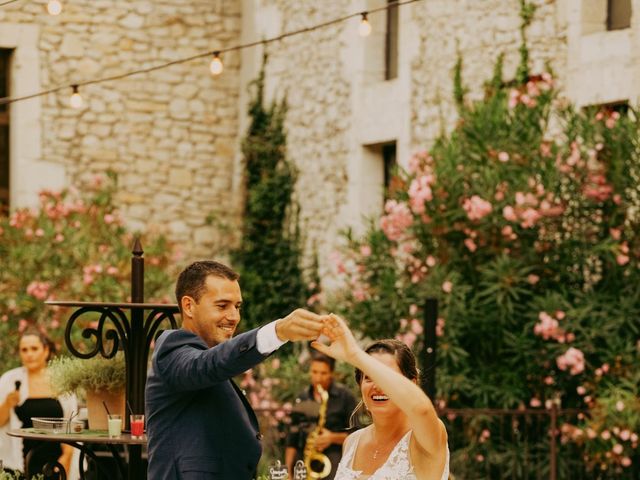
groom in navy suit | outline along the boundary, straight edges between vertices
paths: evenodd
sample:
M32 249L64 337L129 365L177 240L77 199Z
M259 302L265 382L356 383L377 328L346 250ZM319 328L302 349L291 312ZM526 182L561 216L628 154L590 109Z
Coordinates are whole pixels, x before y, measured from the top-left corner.
M148 480L207 479L242 480L254 478L262 450L259 426L253 410L232 378L258 364L287 341L316 339L322 327L323 317L299 308L284 318L233 337L240 318L242 299L237 273L225 265L212 261L194 262L180 274L176 287L176 295L183 319L182 329L165 331L157 340L146 385L146 409L148 444Z

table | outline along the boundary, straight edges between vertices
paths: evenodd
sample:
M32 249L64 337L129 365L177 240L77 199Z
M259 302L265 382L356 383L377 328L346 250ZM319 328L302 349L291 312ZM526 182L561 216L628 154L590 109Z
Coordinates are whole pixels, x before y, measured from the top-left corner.
M89 446L98 444L107 446L115 460L122 479L127 479L127 467L123 459L120 455L116 447L117 445L134 446L141 449L147 442L146 434L141 438L132 438L129 433L122 433L120 437L114 438L110 438L107 431L97 430L88 430L78 433L72 433L68 434L45 432L43 430L31 428L9 430L8 435L24 439L40 441L54 442L66 444L78 449L81 452L79 464L80 479L85 479L83 468L84 456L88 456L94 460L98 466L98 460L95 454Z

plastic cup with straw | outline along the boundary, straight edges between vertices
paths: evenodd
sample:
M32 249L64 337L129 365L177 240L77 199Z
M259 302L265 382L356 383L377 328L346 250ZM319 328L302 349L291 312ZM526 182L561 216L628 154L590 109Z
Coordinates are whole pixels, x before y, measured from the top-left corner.
M130 422L131 434L132 438L137 439L141 439L144 434L144 414L134 414L132 408L127 400L127 406L129 410L130 416Z
M107 413L108 417L108 434L110 438L116 438L121 435L122 427L122 416L119 414L111 414L107 406L105 401L102 401L103 405Z

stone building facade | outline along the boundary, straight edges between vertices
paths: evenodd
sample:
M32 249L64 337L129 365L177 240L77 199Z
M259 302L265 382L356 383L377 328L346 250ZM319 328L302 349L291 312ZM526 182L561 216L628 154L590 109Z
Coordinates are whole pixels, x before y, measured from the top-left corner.
M129 0L66 0L64 14L47 18L40 1L0 10L0 48L13 48L13 97L77 81L108 76L212 50L257 41L366 10L373 30L367 38L358 36L359 17L267 44L266 89L269 99L287 98L288 155L300 170L297 193L307 252L317 251L322 274L328 275L328 256L340 240L339 230L349 227L361 232L367 217L382 212L386 168L395 162L405 166L412 153L428 147L437 135L453 126L452 70L459 53L463 60L463 76L471 99L482 95L482 83L490 77L498 54L505 53L505 78L513 77L519 58L520 0L422 0L374 13L389 0ZM12 105L11 182L13 205L33 204L37 188L72 184L80 177L113 168L120 175L119 205L126 220L136 228L159 223L186 249L187 257L215 256L230 244L226 236L241 219L242 165L239 144L247 125L248 83L256 77L262 63L263 47L254 47L223 55L225 73L213 79L207 72L208 59L196 60L146 74L82 88L87 106L77 112L67 107L68 91ZM635 105L640 97L640 14L640 0L533 0L538 8L527 32L532 72L543 72L549 64L565 95L579 106L628 102Z

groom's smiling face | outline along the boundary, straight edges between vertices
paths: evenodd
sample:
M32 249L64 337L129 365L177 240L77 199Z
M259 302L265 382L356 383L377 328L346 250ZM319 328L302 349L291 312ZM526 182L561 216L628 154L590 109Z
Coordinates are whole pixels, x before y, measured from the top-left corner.
M185 315L184 328L193 332L200 336L210 348L230 339L234 334L240 319L240 310L242 303L241 291L237 281L215 276L209 275L206 280L204 292L197 301L190 297L185 297L186 301L183 305L183 315Z

